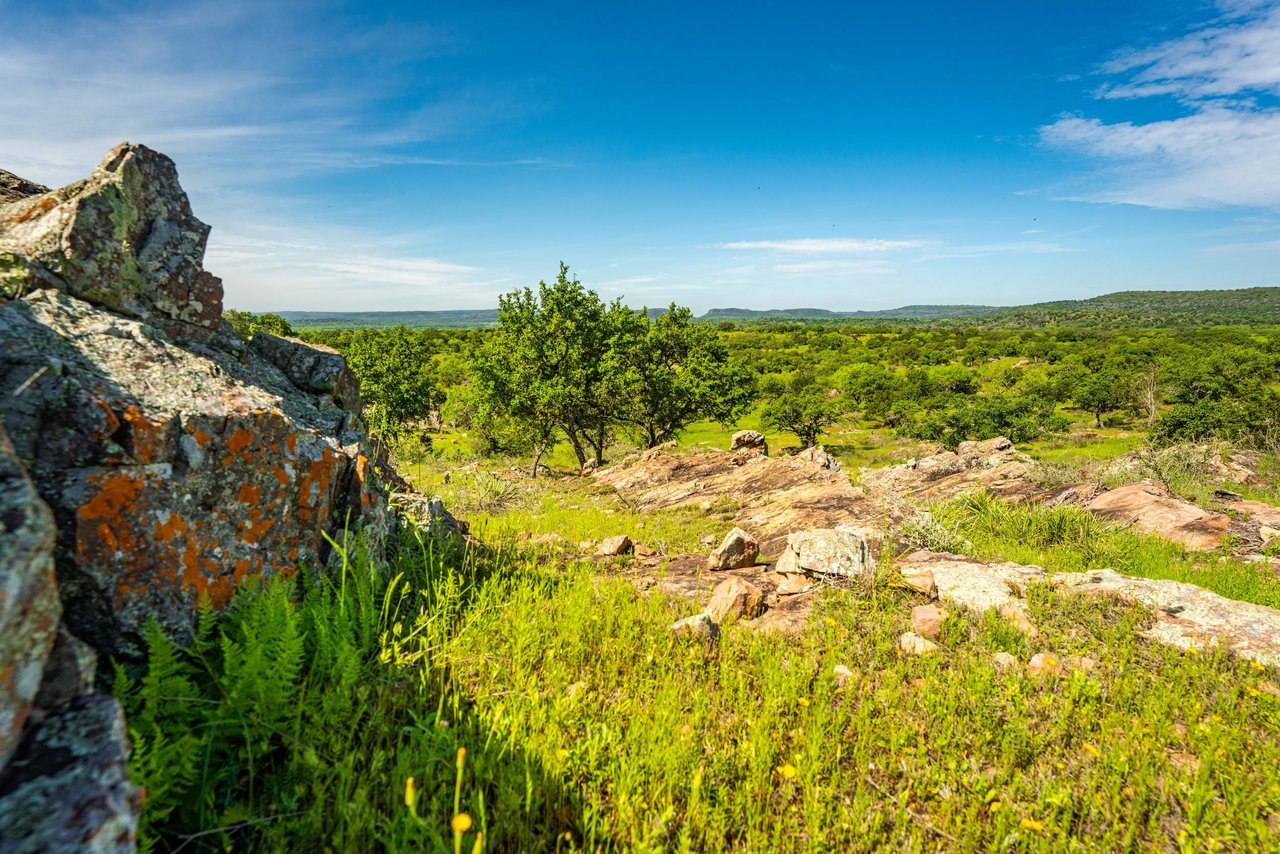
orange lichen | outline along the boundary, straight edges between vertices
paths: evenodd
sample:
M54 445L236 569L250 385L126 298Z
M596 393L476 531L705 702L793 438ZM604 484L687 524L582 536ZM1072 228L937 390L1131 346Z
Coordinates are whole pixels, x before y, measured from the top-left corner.
M254 436L250 431L244 428L238 428L228 440L227 445L229 451L233 454L237 454L253 442Z
M241 486L238 493L238 500L242 503L251 505L255 505L259 502L261 495L259 487L253 484L246 483Z
M77 510L80 520L91 521L106 519L114 519L133 511L135 502L144 485L137 477L125 472L113 472L91 478L99 487L99 492Z
M187 529L187 525L184 519L180 516L176 514L170 514L166 520L157 524L155 531L155 535L158 540L167 540L171 539L175 536L184 533Z
M204 447L208 445L212 438L211 434L198 429L192 432L193 438L199 446Z

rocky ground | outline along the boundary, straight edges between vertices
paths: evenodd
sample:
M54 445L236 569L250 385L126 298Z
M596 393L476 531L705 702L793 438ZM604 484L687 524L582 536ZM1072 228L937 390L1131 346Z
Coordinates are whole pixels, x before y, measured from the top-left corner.
M858 473L857 485L820 451L774 459L761 446L684 454L672 447L656 448L590 474L640 511L683 506L710 507L729 498L735 507L734 527L710 553L636 555L618 569L640 587L706 600L711 629L722 620L740 620L760 628L796 632L804 626L816 592L825 586L851 586L875 572L874 552L886 556L905 584L937 597L944 606L996 611L1027 632L1035 631L1021 610L1019 590L1041 581L1075 591L1112 595L1150 607L1156 619L1149 636L1184 650L1218 644L1251 660L1280 666L1280 610L1228 599L1186 583L1130 577L1111 571L1051 574L1036 566L993 564L953 555L923 551L891 552L908 544L901 527L931 504L980 490L1009 501L1056 505L1073 503L1117 524L1180 544L1190 551L1229 550L1280 570L1280 562L1260 552L1277 541L1280 508L1220 490L1218 508L1205 508L1147 480L1111 487L1092 479L1049 488L1038 479L1037 465L1004 438L961 444L955 453L941 448L932 456ZM936 631L904 635L903 649L913 654L928 654ZM1257 476L1244 463L1220 463L1220 474L1244 482Z

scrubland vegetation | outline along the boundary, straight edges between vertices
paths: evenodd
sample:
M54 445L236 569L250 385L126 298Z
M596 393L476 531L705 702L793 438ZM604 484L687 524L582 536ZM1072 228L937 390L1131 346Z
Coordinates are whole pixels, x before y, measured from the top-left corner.
M1027 591L1035 639L996 616L959 611L945 619L939 656L903 657L896 644L921 596L896 580L895 555L920 546L1065 570L1110 567L1133 575L1189 581L1233 599L1280 607L1275 571L1219 553L1193 553L1070 507L1011 506L981 494L933 505L929 530L886 533L872 585L825 588L802 635L787 638L728 624L715 645L686 642L666 630L696 604L637 587L611 565L537 542L546 533L574 542L624 532L666 554L697 551L704 536L724 534L733 503L639 512L577 471L666 441L725 448L733 428L764 428L774 448L822 442L847 468L901 461L937 445L1006 434L1042 463L1045 481L1137 451L1177 494L1205 500L1219 484L1177 454L1190 443L1254 448L1260 474L1275 485L1280 437L1280 328L1265 326L1102 325L697 323L679 308L656 317L600 301L562 270L557 283L503 298L500 328L309 330L305 337L343 350L362 382L370 421L416 490L441 495L477 535L469 548L408 525L392 567L373 568L353 541L340 571L244 589L223 619L206 616L194 647L182 650L152 631L147 666L120 664L116 689L126 702L137 779L146 786L145 837L152 850L882 850L1263 850L1280 848L1280 677L1210 648L1184 654L1142 636L1152 617L1140 608L1038 588ZM1091 660L1050 679L995 668L995 652ZM239 315L236 323L288 335L283 320ZM1274 486L1238 488L1275 503Z

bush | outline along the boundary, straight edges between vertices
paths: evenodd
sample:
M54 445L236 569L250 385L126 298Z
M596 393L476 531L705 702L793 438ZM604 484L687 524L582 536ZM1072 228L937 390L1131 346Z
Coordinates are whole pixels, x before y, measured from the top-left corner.
M1052 405L1044 401L1028 397L996 396L970 398L954 408L927 416L904 429L906 434L922 439L939 442L953 450L961 441L980 440L1004 436L1016 443L1030 441L1052 433L1065 431L1070 425L1069 420L1054 411Z

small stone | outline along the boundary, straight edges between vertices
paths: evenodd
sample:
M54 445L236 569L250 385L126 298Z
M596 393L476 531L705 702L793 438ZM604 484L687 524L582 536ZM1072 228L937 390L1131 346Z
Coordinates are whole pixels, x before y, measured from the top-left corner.
M1092 658L1085 656L1074 655L1068 657L1067 661L1072 668L1087 672L1093 671L1097 667L1097 662Z
M735 452L742 451L767 456L768 448L765 436L757 431L749 430L735 432L731 438L730 451Z
M595 541L591 540L583 540L578 543L578 551L582 554L588 554L592 553L596 545Z
M1028 663L1027 670L1033 676L1060 674L1063 670L1061 660L1051 653L1043 652L1034 655Z
M602 540L596 550L596 556L602 557L619 556L631 553L634 544L628 535L615 535Z
M714 545L716 541L716 536L713 534L706 534L700 538L700 543L703 545Z
M567 540L561 535L553 532L541 535L532 539L532 543L536 545L555 547L562 547Z
M920 656L932 654L940 649L938 645L914 632L909 631L900 636L898 643L899 648L906 654Z
M1032 623L1019 603L1010 601L999 606L998 611L1002 617L1029 638L1034 638L1039 635L1039 631Z
M774 571L780 573L787 575L793 575L801 573L796 553L787 545L774 563Z
M852 670L843 664L838 664L833 667L833 677L835 685L842 688L848 683L853 676Z
M1001 651L994 654L992 658L992 664L998 671L1003 672L1019 669L1020 663L1014 655L1004 651Z
M1270 681L1264 680L1258 684L1258 690L1262 692L1278 698L1280 698L1280 688Z
M656 549L642 544L636 544L633 549L636 556L643 558L655 557L658 553Z
M676 637L689 638L707 642L715 641L718 637L719 631L718 626L705 612L697 615L677 621L670 626L670 630Z
M937 640L940 635L943 623L949 615L948 611L932 604L915 606L911 613L911 626L915 633L930 640Z
M732 576L719 583L713 591L705 613L716 623L721 624L733 621L740 618L749 619L758 615L762 609L763 593L758 587L737 576Z
M938 592L933 572L928 569L906 570L902 571L902 579L907 586L932 598L937 598Z
M1270 812L1266 821L1267 826L1270 831L1275 834L1280 835L1280 813Z
M1280 537L1280 529L1266 525L1262 525L1259 529L1259 535L1264 544L1275 538Z
M599 462L593 459L588 461L582 465L580 472L580 477L588 477L595 473L599 466Z
M811 585L811 579L802 574L796 573L783 573L775 591L779 595L795 595L807 591Z
M517 541L522 542L529 541L532 537L532 532L527 530L523 530L518 532L516 536Z
M735 526L725 537L718 548L708 557L707 568L713 570L724 570L744 568L754 565L759 554L759 544L757 540L741 528Z

